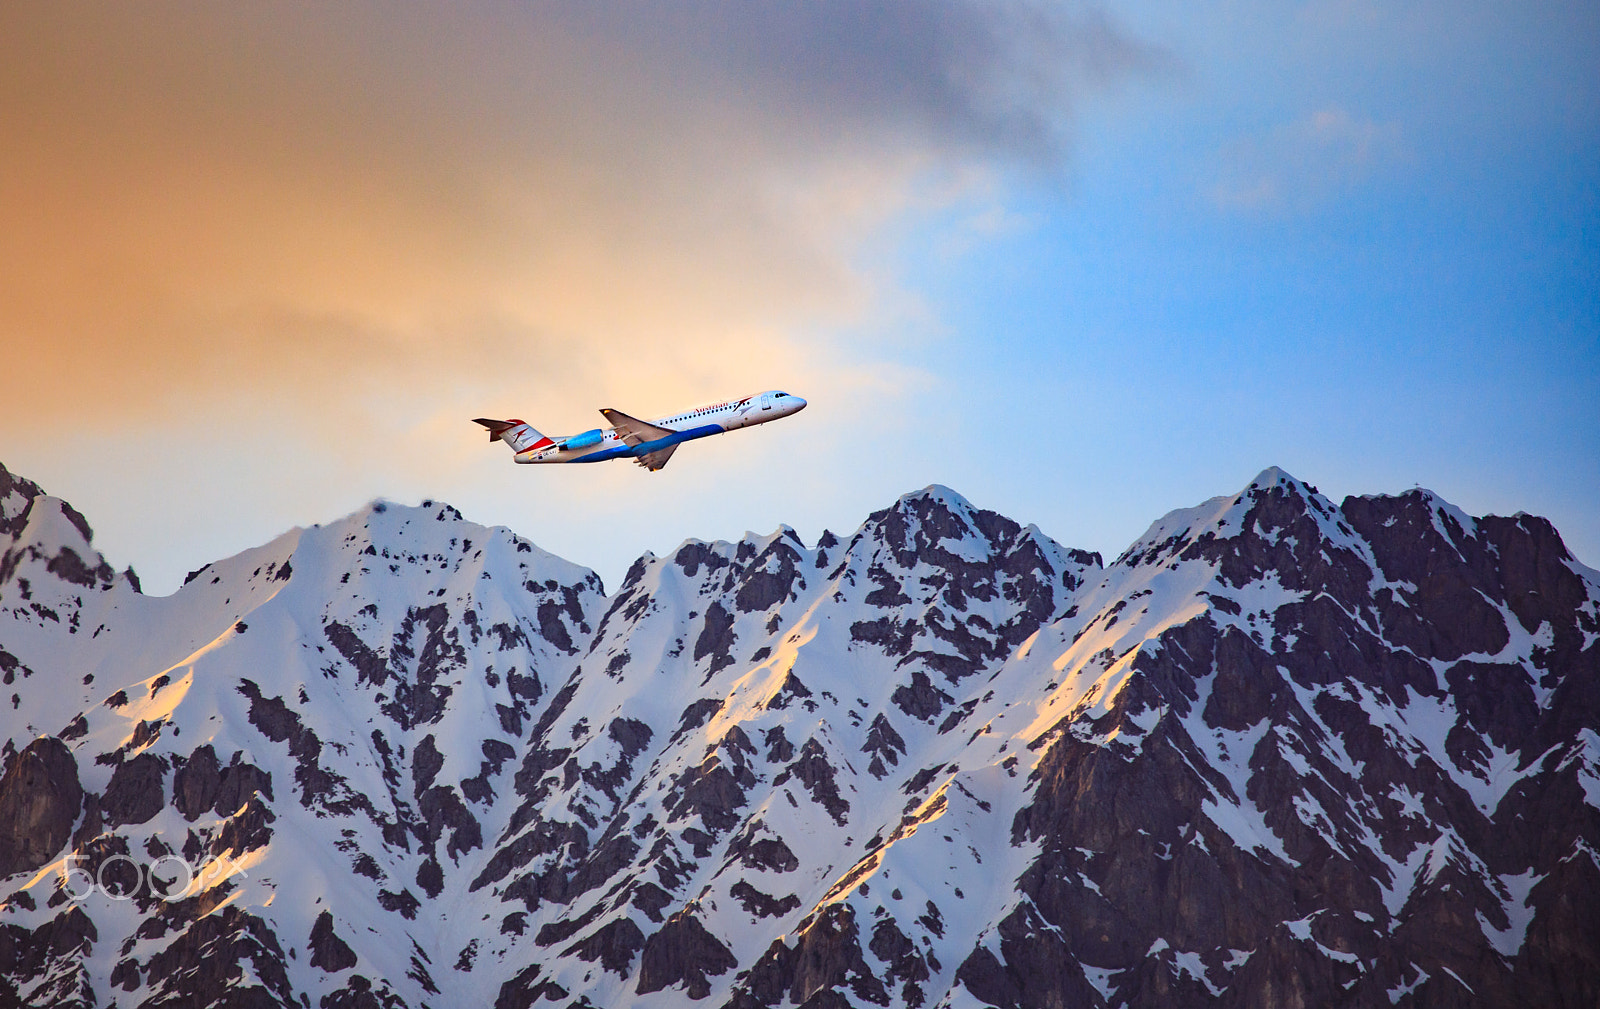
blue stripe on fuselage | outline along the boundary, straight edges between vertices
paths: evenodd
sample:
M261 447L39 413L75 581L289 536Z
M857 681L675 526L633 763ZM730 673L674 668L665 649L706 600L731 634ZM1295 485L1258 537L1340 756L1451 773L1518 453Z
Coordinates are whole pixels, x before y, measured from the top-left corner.
M684 442L726 432L720 424L710 424L675 433L664 438L642 443L636 446L620 446L583 456L568 461L578 463L586 463L604 461L617 458L636 458Z

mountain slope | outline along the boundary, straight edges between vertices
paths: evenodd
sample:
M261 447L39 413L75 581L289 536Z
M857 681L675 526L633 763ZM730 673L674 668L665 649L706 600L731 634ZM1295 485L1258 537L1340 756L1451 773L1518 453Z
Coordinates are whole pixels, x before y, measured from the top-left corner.
M844 540L827 533L809 548L790 530L641 558L610 596L591 573L431 502L414 509L384 503L203 568L174 596L151 600L103 563L76 511L0 469L0 661L13 696L0 789L1 978L35 1004L414 1006L468 1005L999 1006L1190 1004L1593 1004L1600 993L1600 870L1600 576L1573 561L1548 523L1531 517L1472 519L1425 492L1333 502L1271 469L1238 494L1167 515L1110 567L935 486L904 497Z

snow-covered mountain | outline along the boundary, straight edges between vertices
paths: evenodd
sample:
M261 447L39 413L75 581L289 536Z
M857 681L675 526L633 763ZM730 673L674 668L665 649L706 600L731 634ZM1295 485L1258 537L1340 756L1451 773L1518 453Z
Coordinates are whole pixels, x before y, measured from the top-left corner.
M1167 515L1111 566L936 487L905 496L844 539L826 533L809 548L788 528L735 543L687 541L670 557L642 557L610 596L593 573L430 501L418 509L383 503L200 569L174 596L152 599L102 561L80 514L0 467L0 667L8 697L0 814L0 1004L103 1006L707 1006L1588 1005L1600 993L1600 575L1573 560L1548 522L1527 516L1473 519L1425 492L1333 502L1272 469L1239 493Z

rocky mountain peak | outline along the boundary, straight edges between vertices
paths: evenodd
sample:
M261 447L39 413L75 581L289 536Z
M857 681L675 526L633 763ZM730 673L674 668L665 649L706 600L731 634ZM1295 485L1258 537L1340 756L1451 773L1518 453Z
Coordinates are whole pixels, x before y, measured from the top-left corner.
M0 536L16 537L26 520L26 514L34 499L45 493L35 482L13 474L0 463Z
M116 573L92 545L93 532L85 518L68 503L45 493L36 483L16 476L0 466L0 587L17 578L27 578L31 584L62 581L80 589L106 590L116 581ZM137 590L138 581L130 569L125 575L126 583Z
M1370 546L1382 583L1373 596L1385 633L1427 659L1456 660L1473 655L1494 656L1518 645L1528 635L1548 634L1551 643L1529 654L1542 668L1545 656L1557 650L1570 659L1577 655L1592 625L1584 598L1594 592L1594 573L1576 562L1549 521L1531 516L1472 518L1421 488L1400 495L1347 498L1341 508L1343 516Z
M1158 520L1117 559L1116 564L1129 567L1185 560L1200 560L1223 564L1223 578L1236 585L1275 566L1290 569L1308 560L1325 545L1338 549L1348 548L1353 534L1341 520L1337 508L1314 488L1273 466L1262 472L1236 495L1215 497L1196 507L1176 510Z
M114 645L105 634L111 614L142 602L138 581L131 568L119 577L92 544L90 523L68 503L46 493L36 484L0 468L0 627L0 699L10 700L9 710L18 713L0 748L8 761L38 733L59 729L58 719L72 717L95 692L94 681L101 663L112 661ZM40 676L42 670L69 669L67 674Z
M856 536L858 540L883 546L902 568L909 568L921 561L948 556L970 558L979 553L991 553L1016 537L1021 528L1016 523L993 512L977 509L957 493L940 485L932 485L922 490L902 496L891 506L870 515Z
M665 557L643 556L609 596L592 573L432 501L415 508L382 502L204 567L170 598L86 589L76 625L39 615L15 578L0 588L0 663L14 696L0 789L0 851L12 876L0 908L0 1001L71 1005L574 1006L955 1006L1297 1004L1592 1004L1600 995L1600 866L1600 576L1574 562L1549 524L1527 516L1467 518L1425 492L1332 503L1290 475L1269 469L1239 493L1168 515L1112 566L936 486L904 497L844 539L827 532L809 547L788 527L731 542L687 540ZM178 894L72 898L60 868L139 886L143 864L231 865ZM0 512L10 522L40 496L9 476Z

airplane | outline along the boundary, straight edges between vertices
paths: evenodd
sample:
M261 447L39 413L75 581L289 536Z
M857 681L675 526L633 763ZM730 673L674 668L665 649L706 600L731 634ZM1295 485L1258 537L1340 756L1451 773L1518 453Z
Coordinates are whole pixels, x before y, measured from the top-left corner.
M628 457L652 472L664 467L680 443L772 421L795 414L807 406L807 400L775 389L754 395L704 406L648 422L610 408L599 410L612 426L605 429L597 428L562 438L547 437L520 419L498 420L477 417L474 422L488 429L489 440L503 440L512 450L517 464L588 463Z

